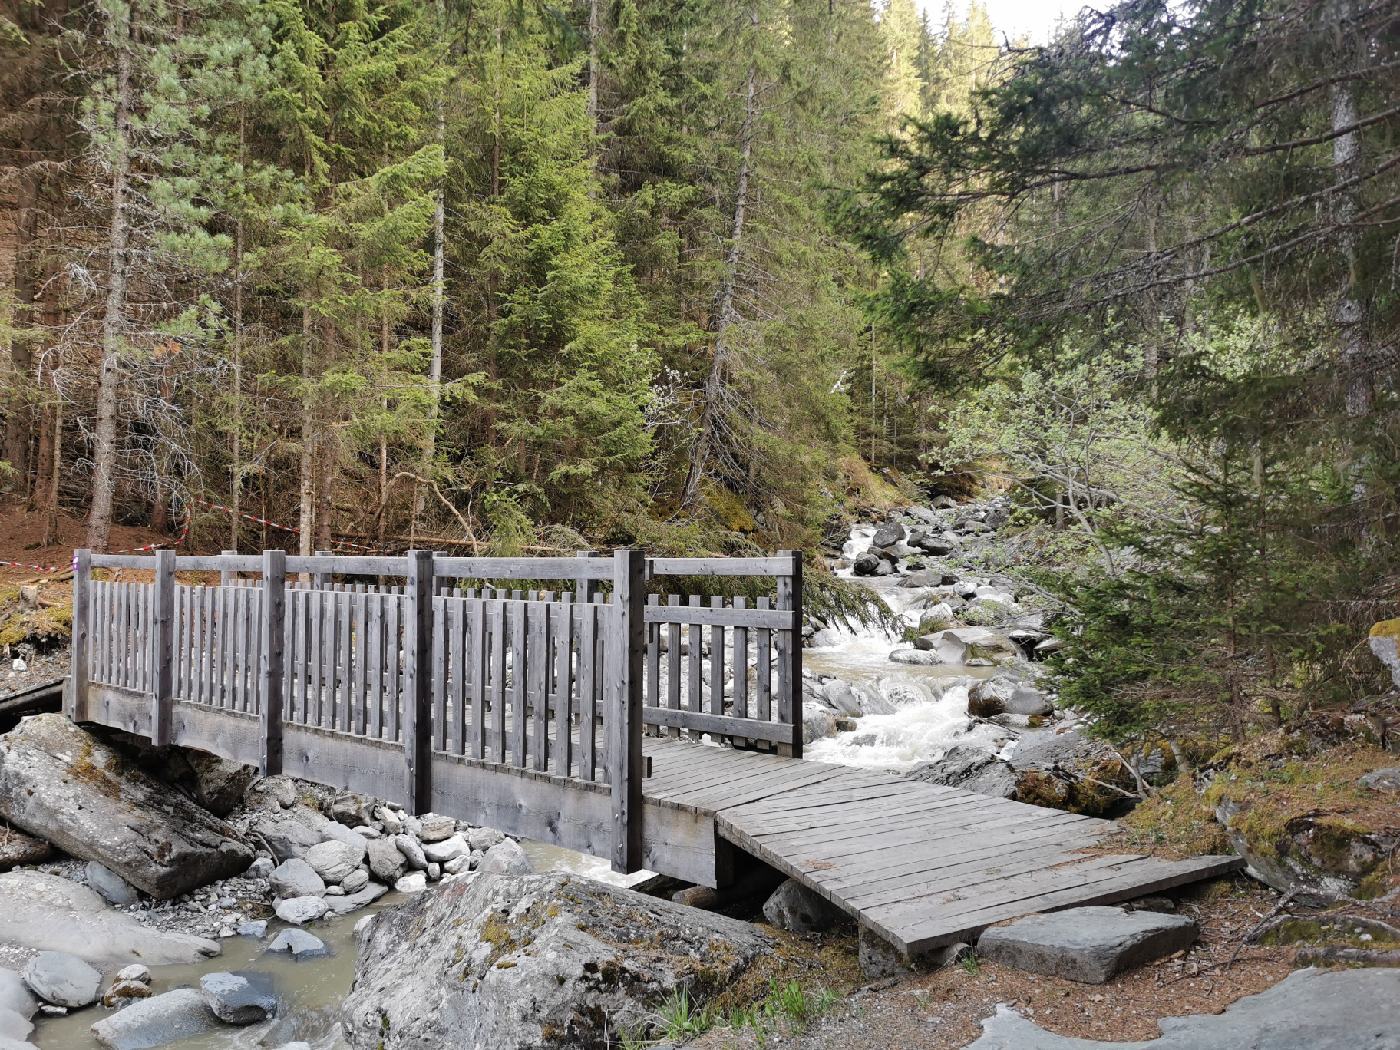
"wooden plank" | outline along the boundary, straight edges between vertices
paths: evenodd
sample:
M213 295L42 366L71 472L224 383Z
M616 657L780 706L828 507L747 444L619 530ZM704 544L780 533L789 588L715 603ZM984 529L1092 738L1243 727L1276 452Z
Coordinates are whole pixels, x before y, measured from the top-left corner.
M732 710L735 717L744 718L748 717L748 628L744 626L735 626L732 631L733 700ZM746 595L734 596L733 602L735 609L744 609L747 605Z
M647 650L645 707L660 707L660 641L662 626L657 623L647 623ZM659 605L660 595L650 594L647 599L649 607Z
M353 608L354 597L353 585L349 585L337 597L338 636L340 669L338 694L339 700L337 726L343 733L351 731L358 699L353 683L355 640L356 642Z
M322 678L322 714L317 724L323 727L335 727L337 715L337 687L336 680L340 641L338 637L338 615L339 593L328 585L322 592L323 639Z
M723 718L725 709L725 629L723 625L715 625L710 628L711 639L710 690L710 714ZM711 601L712 610L722 610L724 599L720 596L712 596Z
M780 552L780 558L790 560L791 568L777 579L777 599L780 609L791 613L795 621L792 628L779 632L779 674L778 721L792 729L790 742L780 748L781 753L801 759L803 748L802 643L801 632L802 586L802 552L788 550Z
M445 602L444 616L448 639L447 654L448 664L446 672L449 693L444 705L449 708L452 727L449 743L444 742L444 749L459 755L467 753L467 695L466 676L469 665L467 654L472 641L468 631L469 606L459 595ZM444 740L449 739L445 729Z
M578 676L579 714L579 775L583 780L594 781L597 775L596 724L597 707L595 662L598 606L594 602L575 606L579 620Z
M643 717L650 724L669 727L676 731L683 728L691 732L769 741L775 743L789 742L791 738L790 729L773 722L768 722L752 719L743 719L686 710L676 711L668 708L646 707L643 711Z
M527 768L527 729L528 725L527 664L529 656L527 647L528 609L530 604L522 599L514 599L508 605L511 634L511 651L512 655L510 715L511 725L511 760L513 764L522 768Z
M469 649L471 660L471 673L467 683L471 711L470 746L469 753L472 758L481 759L485 754L485 716L487 680L490 672L490 653L488 649L486 603L480 600L471 600L466 607L471 638Z
M386 644L385 633L386 605L391 599L380 593L371 593L366 595L368 606L368 619L366 649L369 655L367 701L369 724L369 735L375 739L382 739L384 734L385 652Z
M409 811L416 814L426 812L431 808L431 790L433 727L433 652L434 600L433 596L434 566L432 551L410 550L407 556L409 567L403 650L405 666L403 712L403 743L405 766L405 791Z
M788 563L784 558L735 558L716 557L712 558L648 558L648 569L652 576L680 575L685 576L753 576L772 577L787 571Z
M488 757L502 763L506 762L508 729L507 724L507 680L508 618L506 602L493 600L488 608L491 614L491 680L490 699L492 712L491 743Z
M92 605L93 591L91 577L91 552L85 548L74 551L73 604L69 681L65 696L67 712L71 720L78 722L88 720L89 683L94 621Z
M310 634L305 652L308 673L309 697L305 722L309 725L321 726L323 709L323 669L325 660L326 642L324 635L324 608L328 594L316 587L313 581L313 588L306 594Z
M645 557L639 549L616 550L611 621L614 676L607 694L611 697L606 719L609 724L608 768L612 803L613 829L612 868L626 874L641 868L643 857L643 767L642 730L645 587Z
M531 718L533 739L531 767L537 771L546 771L548 767L548 728L549 724L548 677L552 648L548 632L549 602L537 600L528 603L529 660L525 668L527 693Z
M385 636L384 653L385 666L384 685L384 725L383 738L390 741L401 739L402 709L403 641L401 627L403 608L396 588L392 588L386 599L384 632Z
M767 627L761 627L756 631L755 644L756 699L757 718L763 721L770 721L772 717L771 701L772 691L772 633ZM772 600L762 595L755 601L759 609L768 609Z
M685 708L689 714L699 714L702 709L703 681L702 663L703 659L703 628L699 623L691 622L688 628L687 682ZM698 609L701 602L700 595L689 595L688 600L691 609ZM688 718L683 724L690 729L690 722ZM688 735L693 739L697 732L691 731Z
M448 675L449 626L446 599L438 595L438 586L435 581L430 599L432 608L431 655L432 681L430 691L432 738L432 749L446 751L448 742L448 716L449 712Z
M667 666L667 707L678 712L681 707L682 648L681 643L681 629L678 621L672 620L666 628L668 641ZM677 608L680 604L680 596L672 594L668 598L668 610ZM680 728L672 727L669 732L671 739L680 738Z
M162 549L156 552L156 581L152 588L153 608L153 628L148 634L154 671L151 682L152 702L152 725L151 740L157 747L173 743L172 720L174 702L173 673L175 579L174 574L174 551Z
M645 622L660 623L677 623L689 625L762 627L786 632L800 626L800 613L795 610L785 610L763 607L752 609L703 607L699 595L692 595L688 606L675 607L671 606L646 607Z
M357 585L351 596L352 608L352 627L354 643L351 647L354 660L353 679L350 693L353 711L351 731L357 735L366 735L369 710L369 692L370 680L367 666L370 648L370 640L368 636L368 604L373 599L363 591L363 585Z
M494 580L607 580L612 574L612 559L589 557L506 557L501 558L475 557L437 557L434 562L437 574L449 577Z
M554 699L555 731L553 761L554 773L567 778L572 772L573 655L573 618L572 605L566 601L550 605L550 632L555 644L554 664L555 668Z

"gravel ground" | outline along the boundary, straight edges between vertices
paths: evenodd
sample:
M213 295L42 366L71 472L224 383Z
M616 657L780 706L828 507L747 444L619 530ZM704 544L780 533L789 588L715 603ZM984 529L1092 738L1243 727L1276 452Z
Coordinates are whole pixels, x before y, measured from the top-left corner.
M749 1050L777 1046L816 1050L958 1050L979 1037L981 1021L994 1013L998 1003L1011 1005L1046 1029L1066 1035L1105 1040L1148 1040L1160 1035L1156 1020L1168 1016L1219 1012L1238 999L1273 986L1293 969L1294 948L1244 945L1244 938L1274 910L1279 896L1245 878L1215 882L1180 903L1179 912L1196 918L1202 928L1202 940L1192 949L1097 986L1026 973L988 963L960 965L867 986L850 995L804 1031L769 1031L761 1041L752 1031L717 1028L685 1045L688 1050Z

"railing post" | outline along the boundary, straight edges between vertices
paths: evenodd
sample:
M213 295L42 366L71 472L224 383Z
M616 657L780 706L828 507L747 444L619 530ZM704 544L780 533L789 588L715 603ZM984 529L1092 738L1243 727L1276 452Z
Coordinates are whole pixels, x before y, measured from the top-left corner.
M791 568L777 578L777 605L780 610L796 611L794 627L778 633L779 671L778 713L780 723L792 727L791 745L779 745L780 754L801 759L803 752L803 702L801 613L802 607L802 555L800 551L784 550L777 553L780 558L790 561Z
M317 572L312 575L312 586L318 590L322 590L327 589L331 581L331 574L326 572ZM333 551L321 550L316 550L313 554L317 557L329 557L333 555Z
M155 746L162 746L173 743L173 686L175 567L176 552L172 549L157 549L155 553L155 570L151 664L153 671L150 739Z
M643 726L643 665L645 650L645 557L641 550L627 549L615 551L613 591L613 655L614 679L609 693L607 758L614 824L612 869L627 874L642 868L643 776L642 734Z
M220 570L220 586L229 586L236 580L237 573L230 569L225 568ZM231 549L226 549L221 551L221 556L226 557L230 557L237 556L238 551Z
M79 549L74 552L73 603L71 636L70 673L66 699L69 718L76 723L88 719L88 706L91 629L90 595L91 591L91 550Z
M406 592L408 601L405 629L404 650L406 662L406 694L403 724L403 739L406 767L406 808L415 815L431 809L432 700L431 648L432 644L434 567L432 551L412 550L407 553L408 567ZM514 669L518 680L526 672L522 665Z
M588 603L592 602L596 592L596 581L585 575L579 577L575 580L574 601L578 603ZM576 558L592 558L596 553L591 550L580 550L576 552Z
M280 775L283 764L283 691L286 564L286 553L281 550L266 550L263 554L262 577L263 616L261 626L259 674L261 703L260 718L262 744L260 766L263 776Z

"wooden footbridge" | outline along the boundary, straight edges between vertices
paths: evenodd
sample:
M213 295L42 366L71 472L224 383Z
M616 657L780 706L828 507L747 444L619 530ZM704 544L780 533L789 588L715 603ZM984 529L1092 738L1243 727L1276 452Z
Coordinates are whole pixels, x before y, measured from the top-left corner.
M455 558L418 550L401 557L290 556L281 551L188 558L163 549L151 556L75 554L72 667L65 702L69 716L281 772L610 859L618 871L648 869L707 886L725 886L750 856L808 884L907 956L961 939L1005 918L1066 905L1124 900L1235 868L1235 857L1175 861L1081 853L1111 831L1110 823L849 767L802 761L801 556L788 551L771 558L646 558L637 550L569 558ZM653 581L685 596L647 595Z

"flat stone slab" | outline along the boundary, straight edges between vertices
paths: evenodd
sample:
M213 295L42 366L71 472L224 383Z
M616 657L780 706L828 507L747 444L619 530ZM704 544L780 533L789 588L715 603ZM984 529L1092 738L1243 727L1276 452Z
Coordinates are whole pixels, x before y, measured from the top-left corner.
M1158 1022L1163 1034L1155 1040L1111 1043L1062 1036L1047 1032L1008 1007L999 1007L995 1016L983 1022L983 1035L964 1050L1397 1050L1400 1046L1400 969L1329 971L1308 969L1296 971L1270 990L1237 1001L1220 1014L1165 1018Z
M978 941L977 952L981 958L1023 970L1095 984L1102 984L1116 974L1163 957L1189 946L1199 935L1195 920L1182 916L1104 906L1090 906L1031 916L986 931Z

